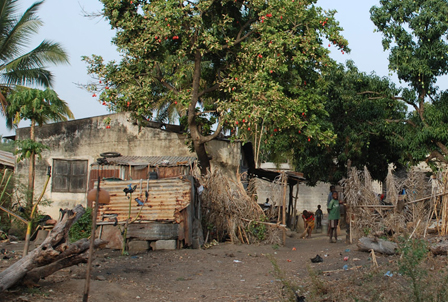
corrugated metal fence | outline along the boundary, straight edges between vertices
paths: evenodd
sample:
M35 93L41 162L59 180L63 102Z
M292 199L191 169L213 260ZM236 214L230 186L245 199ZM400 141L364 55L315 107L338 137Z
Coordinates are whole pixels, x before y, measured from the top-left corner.
M115 214L119 223L128 220L129 208L129 203L131 206L131 219L133 220L138 216L137 221L144 222L157 221L181 223L183 218L180 212L186 208L191 203L191 189L192 185L189 180L183 177L178 177L174 178L169 178L153 180L148 179L127 181L102 181L100 187L108 191L112 197L109 205L100 205L97 218L97 221L104 221L104 215L111 214ZM137 184L136 190L132 193L132 198L129 193L126 197L124 190L130 183L133 188ZM143 207L137 204L135 197L144 202ZM146 202L145 191L149 194Z

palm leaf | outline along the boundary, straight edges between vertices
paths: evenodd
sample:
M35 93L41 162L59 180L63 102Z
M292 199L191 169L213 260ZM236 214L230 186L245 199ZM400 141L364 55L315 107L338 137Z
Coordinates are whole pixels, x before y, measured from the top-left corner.
M21 48L28 46L33 34L37 33L38 28L44 23L35 15L38 9L44 1L37 2L30 6L20 18L16 18L14 14L17 8L16 5L17 0L0 0L0 8L3 8L0 14L2 20L0 24L0 60L4 61L8 61L10 60L22 52Z

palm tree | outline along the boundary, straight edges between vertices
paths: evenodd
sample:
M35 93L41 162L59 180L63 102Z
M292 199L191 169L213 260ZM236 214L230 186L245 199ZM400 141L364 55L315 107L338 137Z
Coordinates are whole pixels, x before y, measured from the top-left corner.
M43 23L35 14L44 1L37 2L32 5L21 15L17 13L17 4L18 0L0 0L0 103L1 107L0 110L5 116L8 112L7 108L8 104L6 96L19 85L37 85L47 87L51 87L53 78L52 73L46 68L46 64L68 63L68 55L62 47L57 43L45 40L38 46L32 50L27 52L25 50L29 44L31 37L36 34L39 28Z
M73 119L74 117L66 102L60 99L55 91L48 89L44 90L24 88L17 88L14 92L9 95L7 99L8 103L7 122L8 127L11 128L18 124L22 120L28 120L31 122L30 131L30 139L21 145L19 159L29 158L30 162L28 187L30 195L27 206L32 207L33 201L34 179L35 159L35 155L41 155L39 154L43 149L43 145L35 142L35 128L36 124L40 126L47 123L52 122L66 121L70 118Z

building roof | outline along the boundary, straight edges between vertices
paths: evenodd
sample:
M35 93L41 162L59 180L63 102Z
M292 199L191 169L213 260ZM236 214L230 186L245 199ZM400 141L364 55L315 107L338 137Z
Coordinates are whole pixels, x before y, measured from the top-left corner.
M176 166L190 166L196 159L195 157L181 156L119 156L117 157L113 157L105 158L104 164L109 165L142 166L148 166L148 165L153 167L158 166L165 166L169 167Z
M249 169L249 174L253 175L260 178L270 181L274 181L275 179L281 175L281 172L274 171L263 169ZM288 183L294 185L295 183L299 183L305 181L307 181L306 180L301 172L286 171L285 173L287 177Z
M0 149L0 165L2 165L8 167L14 168L16 160L14 154L10 152L2 151Z

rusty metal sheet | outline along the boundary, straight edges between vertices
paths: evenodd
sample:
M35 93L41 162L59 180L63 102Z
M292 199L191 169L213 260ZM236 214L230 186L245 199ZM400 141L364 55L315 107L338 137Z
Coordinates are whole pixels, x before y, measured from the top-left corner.
M129 206L131 211L131 219L137 219L137 221L162 221L179 223L183 220L180 212L190 204L191 194L191 184L188 180L179 178L163 178L165 179L151 180L115 181L105 181L101 183L101 187L109 192L111 196L110 204L106 205L100 205L97 218L97 221L107 221L107 219L103 219L106 214L116 214L118 222L122 222L127 220L129 212ZM131 200L123 191L130 183L133 187L137 184L137 188L133 194ZM143 206L139 206L135 199L138 198L144 202L146 189L149 194L148 199Z
M143 165L144 166L148 165L152 167L161 166L190 166L196 159L195 157L183 156L118 156L120 157L106 158L106 159L109 164L123 165L128 166L139 166Z

